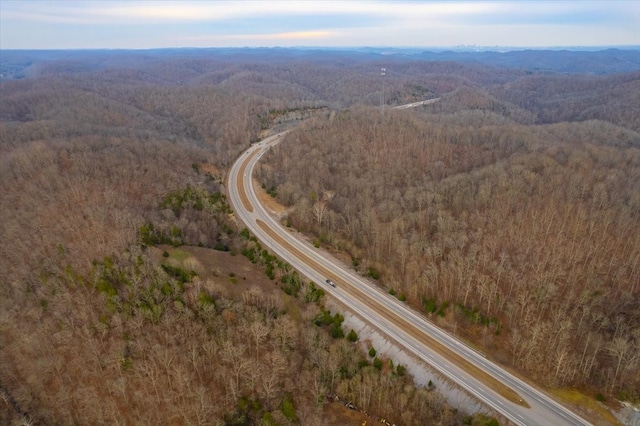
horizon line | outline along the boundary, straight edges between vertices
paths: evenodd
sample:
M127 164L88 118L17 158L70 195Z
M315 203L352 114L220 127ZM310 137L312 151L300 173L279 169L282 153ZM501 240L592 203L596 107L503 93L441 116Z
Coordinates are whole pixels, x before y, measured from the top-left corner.
M630 44L628 45L576 45L531 46L487 45L425 46L378 46L374 45L344 46L306 46L302 45L298 46L207 46L156 47L140 48L111 47L79 48L68 47L64 48L0 48L0 51L141 51L164 50L250 50L267 49L296 50L357 50L361 49L394 50L426 50L431 49L455 51L465 51L469 53L481 51L489 52L493 49L499 49L504 52L522 50L606 50L611 49L640 50L640 44Z

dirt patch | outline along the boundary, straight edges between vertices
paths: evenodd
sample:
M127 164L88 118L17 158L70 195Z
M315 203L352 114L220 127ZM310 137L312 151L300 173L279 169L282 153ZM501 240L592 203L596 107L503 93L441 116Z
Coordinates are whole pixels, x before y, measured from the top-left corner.
M330 401L326 404L324 412L326 417L325 420L327 425L361 426L366 420L366 424L375 424L373 420L366 415L356 410L350 409L338 402Z
M208 173L215 177L216 176L223 176L223 173L215 166L211 164L205 163L204 164L200 164L200 168L203 172Z

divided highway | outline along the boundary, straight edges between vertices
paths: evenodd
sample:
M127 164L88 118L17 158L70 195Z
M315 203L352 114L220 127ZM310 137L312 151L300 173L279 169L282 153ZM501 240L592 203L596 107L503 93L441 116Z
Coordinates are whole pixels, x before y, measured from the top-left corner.
M589 423L542 392L519 379L409 308L393 297L383 292L350 268L324 251L316 248L279 224L259 201L252 184L252 170L262 155L272 146L281 142L286 132L268 138L252 146L239 157L230 170L227 182L228 196L236 216L264 245L339 302L347 309L373 326L408 352L427 363L481 401L517 425L527 426L536 425L589 425ZM337 287L328 286L325 279L331 279Z

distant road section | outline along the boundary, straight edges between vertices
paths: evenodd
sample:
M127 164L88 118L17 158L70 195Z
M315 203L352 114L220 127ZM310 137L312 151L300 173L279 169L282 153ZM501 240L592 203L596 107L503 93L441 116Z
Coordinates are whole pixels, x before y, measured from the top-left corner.
M573 425L590 425L586 421L542 392L516 377L448 333L434 325L423 316L412 310L365 279L348 266L283 227L266 210L259 200L254 190L251 177L253 169L263 154L284 139L284 133L272 136L252 146L236 160L230 171L227 182L229 200L237 217L263 244L342 305L348 310L370 324L409 353L428 364L514 424L522 426ZM423 102L434 103L436 99Z
M392 109L396 109L399 110L412 108L424 105L432 104L440 100L439 96L438 98L431 99L423 101L416 102L408 104L401 105L393 107Z

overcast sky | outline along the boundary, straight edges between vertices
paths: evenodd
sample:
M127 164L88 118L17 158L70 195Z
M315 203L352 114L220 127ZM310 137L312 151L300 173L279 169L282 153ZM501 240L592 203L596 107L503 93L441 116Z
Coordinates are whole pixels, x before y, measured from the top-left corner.
M640 0L604 1L357 1L196 1L187 2L167 1L79 1L0 0L0 49L122 48L203 47L315 46L334 47L376 46L385 47L448 47L464 45L522 47L619 46L640 45Z

